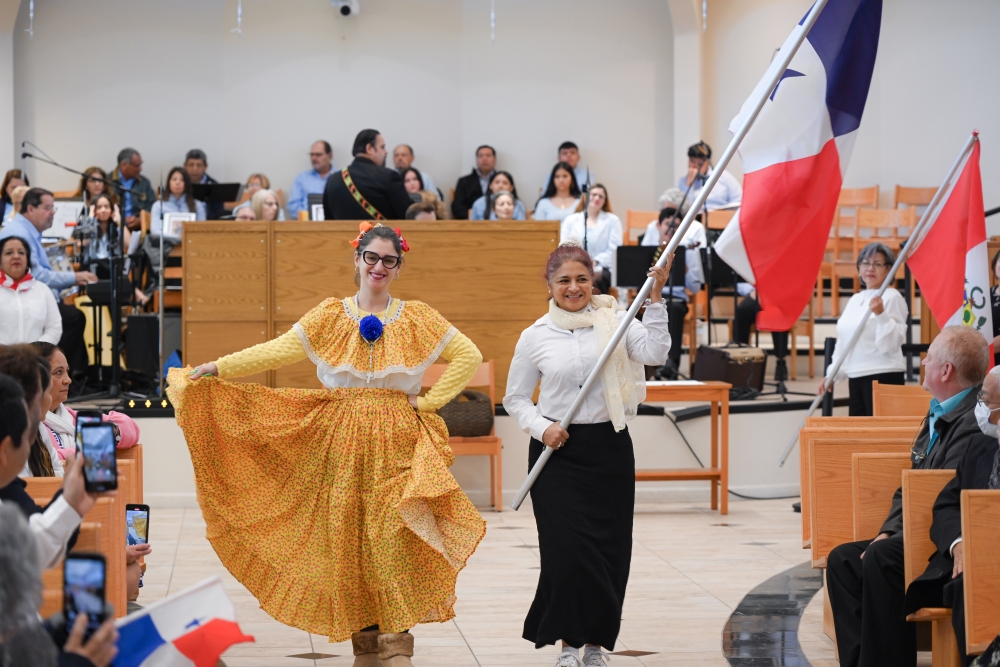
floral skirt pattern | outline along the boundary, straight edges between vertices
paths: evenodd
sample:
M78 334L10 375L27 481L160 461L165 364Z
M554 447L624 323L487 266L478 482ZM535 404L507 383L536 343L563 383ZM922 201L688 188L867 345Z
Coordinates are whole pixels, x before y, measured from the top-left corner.
M448 469L454 458L447 443L447 429L438 415L415 412L402 392L385 389L349 388L330 390L273 389L254 384L237 384L211 377L190 382L184 369L170 371L168 392L190 451L208 538L226 568L257 598L263 610L280 622L342 642L353 632L377 623L384 632L401 632L419 623L453 619L457 575L485 535L485 523Z

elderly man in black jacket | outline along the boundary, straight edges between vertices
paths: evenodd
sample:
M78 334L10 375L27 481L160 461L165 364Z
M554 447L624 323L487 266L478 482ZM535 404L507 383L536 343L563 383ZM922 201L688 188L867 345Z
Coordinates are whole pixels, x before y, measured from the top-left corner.
M329 220L405 220L406 209L414 202L403 186L402 178L398 172L384 167L387 152L384 139L376 129L365 129L357 135L353 147L354 161L339 174L333 172L327 180L323 198L325 218Z
M909 614L925 607L952 607L952 621L963 664L970 663L966 651L963 578L964 562L961 517L961 491L967 489L1000 489L1000 444L997 437L997 424L1000 419L1000 367L991 370L984 383L978 408L980 424L988 436L971 441L956 471L956 476L943 488L934 505L930 535L937 548L923 574L912 582L906 591L904 613Z
M480 145L476 151L476 167L468 174L462 177L457 181L452 206L452 212L455 219L468 219L470 210L474 202L486 193L489 181L495 170L496 162L496 156L495 149L488 145Z
M914 667L916 658L916 638L914 624L904 621L904 577L902 521L902 492L900 488L895 494L889 515L875 539L840 545L829 554L827 569L827 589L834 618L841 667ZM924 387L933 397L930 410L914 442L911 457L913 469L955 469L972 443L988 439L978 427L975 410L979 391L989 366L989 347L982 334L970 328L951 326L943 329L931 345L924 361Z

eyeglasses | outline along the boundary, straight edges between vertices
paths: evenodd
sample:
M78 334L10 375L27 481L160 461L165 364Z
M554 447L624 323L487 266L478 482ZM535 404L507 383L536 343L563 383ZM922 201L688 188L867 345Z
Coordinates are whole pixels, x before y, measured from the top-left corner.
M381 256L374 252L370 251L363 251L360 254L364 262L370 266L374 266L381 260L384 267L391 270L397 267L402 259L398 256L392 255Z
M863 261L858 264L859 268L870 268L883 269L890 265L886 264L888 263L877 262Z

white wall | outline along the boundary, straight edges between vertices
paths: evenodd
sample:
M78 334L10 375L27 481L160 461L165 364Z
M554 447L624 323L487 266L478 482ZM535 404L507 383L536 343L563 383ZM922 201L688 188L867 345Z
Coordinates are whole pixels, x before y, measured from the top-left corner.
M555 159L557 145L568 138L580 144L584 160L607 185L617 209L649 207L673 174L673 48L669 9L662 0L609 3L597 0L507 0L497 3L496 42L490 42L489 0L361 0L362 14L345 21L325 1L243 0L243 38L230 33L236 22L236 0L87 0L50 0L36 4L34 40L26 37L28 0L23 1L14 31L15 142L30 139L67 165L111 167L118 149L131 144L143 153L146 174L154 183L193 146L206 150L214 177L241 181L252 171L263 171L286 192L295 174L308 167L309 143L323 137L335 146L335 166L345 166L355 133L364 127L377 127L390 143L411 142L417 153L416 166L428 171L444 191L472 167L475 146L489 142L498 148L500 167L513 172L523 200L531 204ZM57 190L73 187L74 178L45 166L32 166L38 182Z
M845 187L881 186L884 206L890 206L894 185L937 186L973 127L982 132L982 173L986 208L1000 205L1000 41L995 36L1000 26L1000 4L992 0L884 0L880 44L871 89L851 163L845 179ZM728 125L768 65L772 54L809 8L811 0L710 0L705 47L706 79L703 85L703 125L707 141L720 150L729 141ZM987 219L989 234L1000 234L1000 217ZM742 173L737 160L732 172Z

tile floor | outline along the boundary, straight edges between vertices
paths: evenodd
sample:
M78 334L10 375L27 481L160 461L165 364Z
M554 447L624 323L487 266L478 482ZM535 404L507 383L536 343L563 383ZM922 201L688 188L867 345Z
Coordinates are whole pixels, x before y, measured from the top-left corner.
M807 559L801 547L799 516L791 511L791 500L734 501L726 518L702 504L644 504L636 507L632 569L618 651L650 652L641 656L615 656L611 665L682 666L727 665L721 650L722 630L732 611L751 587ZM538 574L537 536L529 504L520 511L483 512L488 525L487 536L459 578L457 616L453 622L415 627L417 667L510 665L543 666L555 664L555 648L536 649L520 637L522 620L532 598ZM329 644L326 639L277 623L260 610L255 599L224 569L205 537L205 526L199 509L154 509L151 515L152 555L147 559L148 569L139 602L146 605L213 575L221 575L236 605L242 630L256 637L256 643L233 646L223 657L228 667L281 666L301 667L351 665L350 643ZM822 591L807 608L799 633L805 653L815 666L834 666L832 644L822 633Z

